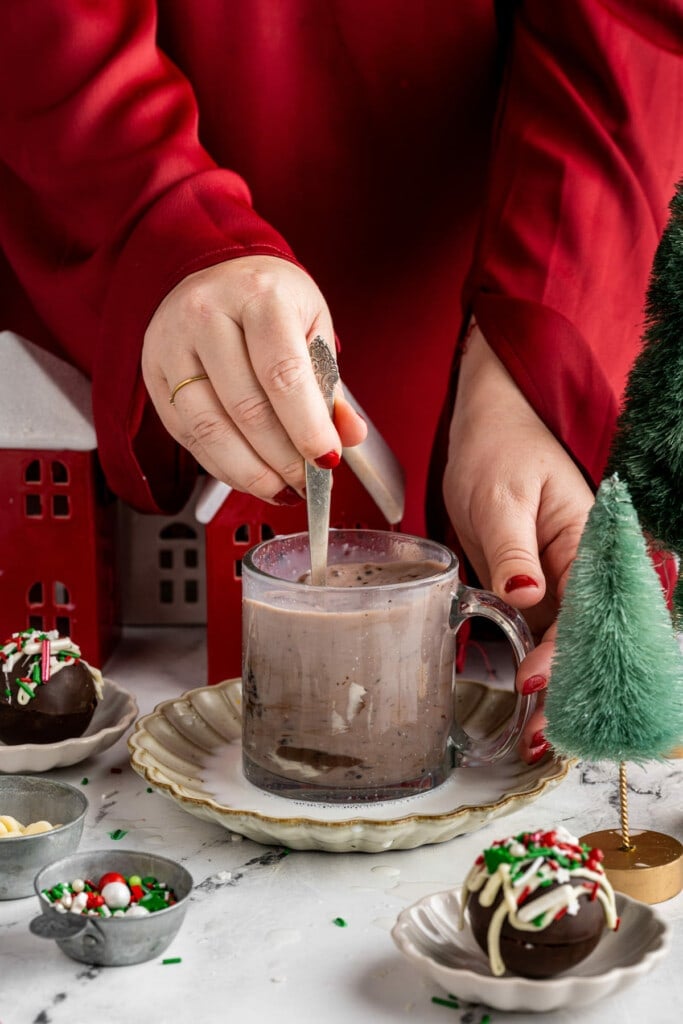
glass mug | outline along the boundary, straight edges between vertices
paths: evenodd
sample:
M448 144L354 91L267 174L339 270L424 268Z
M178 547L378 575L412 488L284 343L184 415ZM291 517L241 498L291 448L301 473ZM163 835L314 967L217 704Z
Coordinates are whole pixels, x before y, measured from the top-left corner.
M466 735L454 719L455 634L462 623L476 614L494 620L510 641L517 665L534 645L522 615L490 592L467 587L458 580L458 558L447 548L432 541L395 532L338 529L329 531L327 586L313 586L305 582L310 563L307 533L274 537L247 551L242 564L242 602L243 770L247 779L260 788L291 799L340 803L402 798L441 785L457 765L489 765L506 755L517 743L535 701L519 694L511 719L500 735L481 743Z

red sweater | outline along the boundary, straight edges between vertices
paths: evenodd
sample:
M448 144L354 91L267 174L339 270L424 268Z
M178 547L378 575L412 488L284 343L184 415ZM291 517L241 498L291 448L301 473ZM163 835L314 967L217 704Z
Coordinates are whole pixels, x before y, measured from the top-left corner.
M462 323L473 309L485 335L533 406L594 483L602 474L625 377L639 345L648 275L676 180L683 174L683 9L679 0L530 0L497 6L516 15L503 73L492 0L162 0L6 0L0 12L0 323L65 356L91 376L100 454L109 484L125 500L142 509L174 509L187 495L193 472L192 460L165 434L147 398L138 366L143 333L160 299L187 273L240 254L269 253L298 261L313 275L328 299L341 345L341 375L407 467L406 528L421 533L429 455Z

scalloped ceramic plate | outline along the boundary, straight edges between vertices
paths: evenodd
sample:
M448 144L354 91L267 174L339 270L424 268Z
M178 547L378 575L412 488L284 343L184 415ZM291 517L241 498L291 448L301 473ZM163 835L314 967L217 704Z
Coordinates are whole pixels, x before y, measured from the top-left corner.
M566 777L571 761L550 758L528 766L515 757L506 758L491 768L459 768L445 783L431 791L397 800L358 804L332 804L291 800L263 791L249 783L242 774L241 727L241 683L235 680L191 690L178 698L161 703L151 714L141 717L128 741L132 766L150 785L195 816L219 824L260 843L285 845L295 850L356 851L378 852L390 849L406 849L444 841L477 829L491 820L529 804ZM514 695L478 683L458 681L456 704L458 719L472 735L493 735L509 717Z
M104 697L98 704L88 728L82 736L64 740L55 743L7 745L0 742L0 772L11 773L47 771L57 767L67 767L78 763L111 747L133 723L138 714L138 706L132 695L108 679L103 679Z
M537 980L508 975L496 978L491 974L488 959L476 942L469 928L459 931L460 888L427 896L400 913L391 935L399 950L422 972L449 992L454 992L463 1000L482 1003L498 1010L548 1012L566 1006L586 1006L628 986L649 972L669 950L671 943L671 927L650 907L617 892L616 905L621 921L618 932L606 932L595 950L583 961L567 972L549 979Z

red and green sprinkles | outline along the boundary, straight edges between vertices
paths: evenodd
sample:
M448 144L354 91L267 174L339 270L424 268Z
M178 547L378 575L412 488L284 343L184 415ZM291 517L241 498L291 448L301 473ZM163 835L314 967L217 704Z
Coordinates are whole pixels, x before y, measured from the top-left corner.
M75 879L70 882L60 882L48 889L43 889L41 895L60 913L68 912L104 918L127 916L140 917L166 909L176 903L177 899L173 890L153 876L142 877L134 874L126 877L117 872L106 872L97 882L87 879Z

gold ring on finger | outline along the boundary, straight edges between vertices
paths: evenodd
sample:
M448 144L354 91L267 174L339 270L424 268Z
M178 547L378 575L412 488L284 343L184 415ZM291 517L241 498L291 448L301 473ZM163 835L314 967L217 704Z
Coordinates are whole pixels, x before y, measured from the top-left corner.
M173 407L175 404L175 399L178 392L185 386L194 382L209 379L207 374L203 373L198 375L192 376L184 379L175 385L170 394L169 402Z

